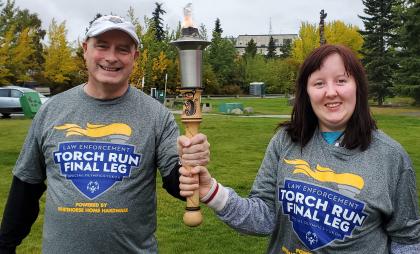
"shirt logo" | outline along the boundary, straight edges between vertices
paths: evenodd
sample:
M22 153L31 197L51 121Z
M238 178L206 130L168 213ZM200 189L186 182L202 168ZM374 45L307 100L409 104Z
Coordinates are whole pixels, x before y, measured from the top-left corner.
M83 195L92 200L104 193L116 183L130 176L131 168L139 166L141 161L141 155L135 153L135 146L123 143L128 140L131 135L131 129L128 125L119 123L115 123L107 125L103 125L87 124L86 130L75 124L67 124L55 127L56 130L66 130L66 137L73 136L83 136L95 138L105 138L112 142L76 141L63 142L59 144L58 150L53 153L54 162L60 166L61 174L71 181L74 185Z
M85 129L75 124L65 124L60 126L56 126L55 129L60 130L64 130L66 133L66 137L73 136L84 136L94 138L101 138L105 137L109 138L111 142L116 143L124 143L128 140L131 135L132 131L129 125L121 123L113 123L108 125L98 124L93 124L87 123L87 127Z
M354 198L355 194L359 194L364 185L364 181L360 176L348 173L338 174L334 170L317 165L316 169L312 170L307 162L302 160L285 160L287 164L295 165L293 174L303 174L321 182L328 182L337 184L338 191L301 181L297 181L290 179L285 179L284 187L279 189L279 200L282 204L283 213L289 216L289 220L292 222L293 230L308 249L313 250L321 248L335 240L343 240L345 236L350 236L355 228L362 226L367 216L363 211L366 204Z

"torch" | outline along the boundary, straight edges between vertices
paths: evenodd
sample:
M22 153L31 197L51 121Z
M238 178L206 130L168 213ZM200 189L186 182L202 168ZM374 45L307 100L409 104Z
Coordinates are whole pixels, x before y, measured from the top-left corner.
M170 43L178 48L179 53L181 76L181 84L180 91L184 101L183 105L183 109L181 117L181 122L184 124L186 136L190 138L198 133L199 126L202 120L201 107L200 109L202 88L202 50L210 43L204 40L199 36L198 29L193 26L191 14L191 2L184 9L184 20L181 32L182 32L181 37L177 40ZM183 217L183 221L187 226L194 227L200 225L202 221L202 215L200 211L199 200L199 192L198 190L194 192L192 197L187 198L186 210ZM186 170L191 170L191 167L186 166ZM198 175L193 176L198 180Z

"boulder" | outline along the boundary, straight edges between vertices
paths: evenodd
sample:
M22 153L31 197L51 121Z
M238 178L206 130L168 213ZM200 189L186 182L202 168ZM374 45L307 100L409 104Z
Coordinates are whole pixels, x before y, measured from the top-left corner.
M246 114L250 114L255 112L254 111L252 107L245 107L244 109L244 113Z
M233 109L229 112L232 114L239 115L243 114L243 111L241 109L237 108Z

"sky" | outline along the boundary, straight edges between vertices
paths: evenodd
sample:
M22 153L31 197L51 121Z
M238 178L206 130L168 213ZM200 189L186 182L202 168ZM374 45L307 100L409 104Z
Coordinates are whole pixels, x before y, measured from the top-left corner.
M143 22L145 16L151 17L155 7L155 2L163 3L162 7L167 13L163 15L164 23L174 30L183 18L183 9L188 3L192 3L194 24L198 25L205 24L210 38L216 19L219 17L223 31L223 36L236 36L246 34L250 35L261 34L269 34L271 22L271 34L298 34L301 23L306 22L318 25L321 9L324 9L327 14L326 22L337 20L363 28L363 23L357 15L364 15L362 0L250 0L187 0L183 1L177 0L97 0L15 0L15 6L21 9L29 9L31 13L37 13L43 24L43 28L47 29L53 18L60 23L66 21L67 38L71 43L83 38L84 32L89 23L97 13L106 14L114 14L125 17L130 6L134 8L136 16Z

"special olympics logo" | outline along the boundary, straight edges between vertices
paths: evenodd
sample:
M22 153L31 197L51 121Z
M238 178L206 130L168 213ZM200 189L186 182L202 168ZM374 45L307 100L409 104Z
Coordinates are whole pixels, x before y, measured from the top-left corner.
M99 190L99 183L96 181L92 182L94 181L90 181L87 186L87 190L91 192L92 193L97 192L95 191Z
M317 243L318 242L318 238L316 234L311 232L312 231L308 231L306 234L306 240L312 245Z

